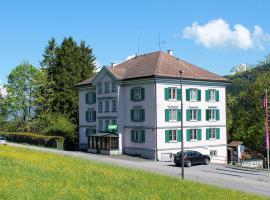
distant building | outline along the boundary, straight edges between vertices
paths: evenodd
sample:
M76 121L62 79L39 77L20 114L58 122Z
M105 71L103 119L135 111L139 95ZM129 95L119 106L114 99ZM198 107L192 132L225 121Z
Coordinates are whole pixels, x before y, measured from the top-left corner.
M171 50L167 53L163 52L156 52L137 56L120 64L102 68L94 77L86 80L78 84L79 92L79 134L80 149L95 153L110 154L123 154L135 155L151 159L161 160L181 150L181 120L183 120L183 131L184 146L185 150L196 150L204 154L212 155L212 162L225 163L227 159L226 111L226 101L225 88L228 82L225 78L221 77L173 56ZM179 71L183 70L183 97L181 97L181 93L179 81ZM183 118L181 118L181 98L184 104L183 108L184 110ZM108 125L117 125L117 130L108 130L116 127Z

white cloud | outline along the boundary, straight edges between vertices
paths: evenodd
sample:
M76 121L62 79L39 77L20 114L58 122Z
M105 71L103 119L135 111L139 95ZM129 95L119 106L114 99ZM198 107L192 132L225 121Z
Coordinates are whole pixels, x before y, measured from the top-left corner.
M256 25L253 32L252 32L247 28L243 25L239 24L234 25L233 29L231 29L229 24L225 20L221 19L211 20L204 25L199 25L196 21L190 26L185 27L182 33L184 38L194 40L196 44L200 44L208 48L229 48L234 47L232 48L247 49L264 49L263 43L270 41L270 35L264 32L260 26Z

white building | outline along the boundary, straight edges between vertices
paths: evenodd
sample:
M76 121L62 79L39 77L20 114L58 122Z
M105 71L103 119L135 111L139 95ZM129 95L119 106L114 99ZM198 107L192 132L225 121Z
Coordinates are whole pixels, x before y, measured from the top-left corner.
M226 92L225 88L228 83L226 79L172 56L170 52L166 53L162 52L156 52L137 56L116 66L104 67L92 78L84 81L78 84L79 92L79 110L80 116L79 120L80 134L79 138L80 148L90 152L108 154L123 154L135 155L147 158L161 160L181 150L181 119L183 122L183 137L185 150L196 150L204 154L212 155L212 162L225 163L227 159L226 111ZM179 75L179 70L183 71L183 98L181 98ZM117 129L116 133L109 133L107 129L109 124L117 124ZM183 99L183 117L181 118L181 99Z

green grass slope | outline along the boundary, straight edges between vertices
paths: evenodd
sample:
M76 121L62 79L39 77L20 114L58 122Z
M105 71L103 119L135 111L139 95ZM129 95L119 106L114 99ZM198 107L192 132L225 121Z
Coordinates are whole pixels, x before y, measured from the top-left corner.
M175 178L152 174L137 170L133 170L69 157L53 154L6 146L0 146L0 199L47 199L59 200L64 199L134 199L138 200L143 199L215 199L238 199L265 199L262 197L201 184L189 181L185 181Z

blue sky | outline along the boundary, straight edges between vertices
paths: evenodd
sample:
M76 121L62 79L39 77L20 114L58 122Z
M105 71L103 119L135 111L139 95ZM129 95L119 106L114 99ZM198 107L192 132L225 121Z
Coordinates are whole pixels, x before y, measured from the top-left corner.
M270 1L253 1L249 0L241 1L209 1L185 0L177 1L164 0L132 1L101 1L66 0L26 1L16 1L10 0L0 2L0 79L4 84L7 80L7 76L13 68L22 62L27 61L38 67L41 60L43 51L49 39L54 36L59 44L65 36L73 36L77 41L84 40L92 47L100 65L108 65L112 62L124 61L129 56L137 52L137 41L140 37L140 53L146 53L159 50L159 32L161 40L166 42L161 45L162 50L172 49L174 55L220 75L228 74L233 66L242 63L254 64L265 57L270 51L270 20Z

